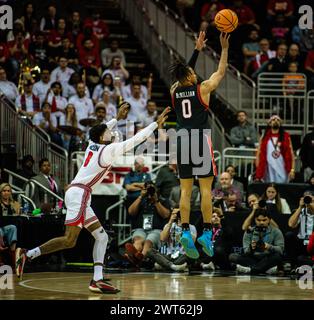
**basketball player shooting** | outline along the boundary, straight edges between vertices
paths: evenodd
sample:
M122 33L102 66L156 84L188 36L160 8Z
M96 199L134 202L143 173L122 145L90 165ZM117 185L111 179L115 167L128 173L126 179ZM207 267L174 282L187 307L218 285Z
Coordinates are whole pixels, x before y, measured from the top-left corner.
M82 229L84 227L90 232L95 239L93 250L94 270L93 278L90 283L89 288L92 292L114 294L120 291L103 278L103 264L108 241L108 236L91 207L91 193L94 188L99 185L110 169L112 164L118 157L131 150L151 136L154 130L158 128L162 128L167 116L171 109L169 107L164 110L157 120L142 130L133 137L123 142L112 143L114 139L114 135L111 131L119 119L126 119L128 113L130 108L130 104L126 102L121 103L116 119L113 119L107 123L94 126L89 130L90 139L82 165L74 179L69 186L65 194L65 203L67 210L65 222L66 228L64 236L53 239L36 248L29 250L18 248L16 251L16 274L21 279L23 274L24 264L28 259L32 260L39 256L65 249L73 248Z
M208 80L198 83L196 74L194 70L199 52L205 45L205 32L200 32L193 54L188 64L177 62L170 66L170 71L176 81L171 87L170 91L172 99L172 103L177 117L177 162L181 188L180 209L182 224L182 235L180 241L186 253L190 258L197 259L199 254L193 242L189 227L190 213L190 201L194 179L197 175L199 181L201 196L201 208L203 219L203 234L197 240L201 245L204 252L209 256L213 256L212 235L210 222L212 215L212 199L211 192L213 179L217 172L214 160L213 151L211 140L208 132L210 128L208 111L210 98L210 94L218 87L225 74L227 66L229 42L229 35L226 33L220 33L220 41L222 49L221 55L217 71L212 74ZM202 157L202 163L192 161L199 156ZM185 160L188 152L188 162Z

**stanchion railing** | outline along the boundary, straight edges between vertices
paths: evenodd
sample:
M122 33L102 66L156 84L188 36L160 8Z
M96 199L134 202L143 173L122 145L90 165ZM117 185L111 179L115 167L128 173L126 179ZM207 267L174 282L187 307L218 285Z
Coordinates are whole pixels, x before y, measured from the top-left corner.
M237 175L243 177L249 177L249 175L253 174L256 157L256 155L257 149L249 148L242 148L244 149L236 148L226 148L223 152L222 159L223 157L223 173L228 165L232 165L236 168L237 172Z
M32 155L35 161L34 170L37 171L39 162L42 158L48 158L51 164L52 174L57 175L63 185L68 182L68 155L66 150L51 142L49 135L39 128L33 127L28 119L24 117L19 117L17 113L12 106L10 102L5 96L0 96L0 122L1 152L8 146L15 146L18 159L21 159L28 154Z
M305 124L305 133L309 132L311 127L313 130L314 122L314 90L310 90L307 94L307 105L305 117L307 120Z
M290 130L294 130L296 129L304 133L306 129L305 127L308 120L307 111L308 105L306 102L307 97L306 88L306 78L305 74L299 73L295 74L289 73L269 73L267 72L259 74L257 88L257 101L254 112L255 118L255 122L260 123L267 123L267 121L272 114L277 114L282 118L284 126Z

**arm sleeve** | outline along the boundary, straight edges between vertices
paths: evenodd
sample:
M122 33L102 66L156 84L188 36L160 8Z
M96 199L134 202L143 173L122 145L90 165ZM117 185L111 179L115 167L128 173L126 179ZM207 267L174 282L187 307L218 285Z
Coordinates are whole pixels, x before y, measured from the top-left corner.
M199 53L200 52L196 49L194 49L193 53L188 63L189 66L193 69L194 69L196 64Z
M110 121L106 123L108 129L111 130L116 126L117 122L117 120L115 119L114 119L110 120Z
M99 160L101 165L111 165L114 160L118 157L131 150L138 145L147 139L154 131L158 126L156 122L154 122L147 127L139 132L133 137L123 142L110 144L110 145L102 150L106 150L106 152L101 152Z

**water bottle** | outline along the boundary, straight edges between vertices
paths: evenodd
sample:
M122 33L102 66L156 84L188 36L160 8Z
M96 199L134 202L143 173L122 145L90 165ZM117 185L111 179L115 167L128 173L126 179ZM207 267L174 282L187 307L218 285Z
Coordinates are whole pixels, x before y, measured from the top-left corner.
M29 209L29 204L27 200L24 200L23 207L23 214L28 215Z

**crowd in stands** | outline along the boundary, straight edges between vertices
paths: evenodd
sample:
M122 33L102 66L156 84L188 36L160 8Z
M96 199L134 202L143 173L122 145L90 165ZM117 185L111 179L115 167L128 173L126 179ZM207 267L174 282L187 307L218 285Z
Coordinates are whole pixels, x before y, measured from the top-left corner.
M0 30L0 90L6 97L12 101L19 115L34 126L39 128L48 134L53 142L71 152L79 149L79 141L88 140L88 130L92 124L108 121L116 115L119 104L123 99L131 103L131 110L127 119L122 123L118 124L121 139L127 135L126 127L129 122L133 122L134 130L144 127L155 119L157 115L155 102L150 100L152 87L152 74L144 75L142 65L131 74L126 68L126 58L124 52L119 47L119 40L111 37L109 27L101 17L100 12L95 10L83 17L82 12L74 9L69 15L58 10L54 4L47 5L46 12L37 12L35 2L28 2L25 6L23 15L14 19L13 30ZM105 116L97 117L96 106L101 106ZM146 78L147 82L143 83L143 74Z
M231 130L230 138L233 145L242 148L257 148L256 170L252 180L265 183L263 193L248 193L247 177L237 176L238 168L230 164L216 179L212 192L214 206L212 220L213 258L201 252L199 259L191 260L185 254L179 242L182 229L179 208L181 193L176 165L172 163L165 165L159 170L155 179L145 168L144 158L136 157L132 171L124 177L123 186L126 192L125 204L128 220L132 227L131 241L125 245L125 256L132 266L140 267L145 261L152 261L156 270L182 271L193 268L205 270L235 270L241 273L254 274L284 272L287 262L292 270L303 264L313 265L314 257L314 137L312 131L304 137L300 152L302 167L300 182L308 184L297 208L291 206L290 201L281 197L277 184L292 183L296 178L295 158L290 136L283 128L283 120L278 116L272 116L266 124L267 128L260 139L256 130L250 123L246 111L238 111L237 116L238 125ZM33 3L25 5L25 14L15 21L13 30L0 35L0 90L13 102L19 115L50 135L52 141L70 151L75 151L82 140L88 139L88 129L95 124L108 121L115 117L119 103L123 98L132 105L127 121L118 122L121 140L127 136L128 121L134 121L137 131L153 122L157 115L156 101L151 100L152 74L144 85L140 74L130 74L126 67L126 59L117 39L110 38L110 30L97 11L82 20L79 11L73 11L69 17L61 17L55 6L50 5L44 15L38 18ZM216 12L226 7L237 11L240 23L238 30L233 34L232 49L237 63L245 73L255 78L262 70L278 72L306 72L309 77L309 89L314 77L314 43L313 30L306 31L298 30L296 8L290 0L270 0L266 6L264 1L191 1L177 0L176 4L185 23L190 24L189 16L191 11L199 13L198 24L191 24L195 30L207 29L209 44L214 46L219 43L213 21ZM14 252L17 239L16 227L12 225L2 225L2 216L27 215L19 202L13 199L11 185L5 182L0 185L0 254L7 250ZM65 189L56 176L51 175L51 164L45 157L39 161L39 173L35 174L33 155L25 155L17 172L22 177L36 181L61 198ZM62 204L36 184L30 198L45 215L62 208ZM200 223L200 192L197 183L193 187L191 201L191 232L195 241ZM40 67L40 74L21 79L25 66ZM237 230L227 222L235 215L241 216L242 224ZM281 231L281 224L275 219L279 216L290 217L286 221L286 229L291 228L289 232ZM244 232L241 250L235 251L234 238ZM13 182L21 188L26 188L28 183Z
M298 9L301 5L308 4L307 1L277 0L256 0L252 1L240 0L202 0L198 1L188 0L172 0L163 2L178 13L182 21L195 31L202 30L207 30L208 44L219 53L219 33L216 28L214 22L214 18L217 12L223 9L231 9L237 14L239 21L238 28L231 34L230 57L231 63L239 69L254 79L256 79L258 74L265 71L272 72L288 72L292 63L295 63L293 67L293 72L301 72L306 74L308 78L308 89L314 89L314 29L304 30L299 27L298 23L300 16Z

